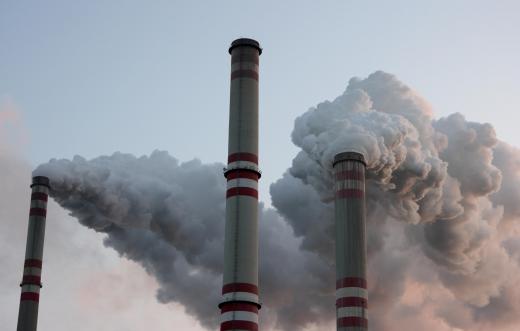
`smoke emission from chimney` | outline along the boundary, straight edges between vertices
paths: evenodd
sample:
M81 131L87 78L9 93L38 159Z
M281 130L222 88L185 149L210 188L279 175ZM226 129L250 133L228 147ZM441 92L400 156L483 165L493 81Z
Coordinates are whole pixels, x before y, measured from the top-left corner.
M417 93L389 73L375 72L365 79L352 78L345 92L333 101L322 102L296 119L291 139L300 149L287 172L270 187L273 209L259 206L259 280L262 291L260 322L264 330L335 329L334 186L332 163L334 155L350 148L362 153L366 159L368 290L370 301L370 330L392 331L422 328L433 331L464 330L512 330L520 320L520 279L518 233L520 185L520 151L497 138L491 125L468 121L459 113L435 120L431 107ZM52 197L85 226L106 234L105 244L142 265L161 284L156 297L162 302L178 301L208 329L216 328L219 322L215 307L220 300L219 288L222 281L226 182L222 177L223 163L203 164L197 160L181 163L167 153L155 151L149 156L138 157L119 153L90 160L77 157L71 160L52 160L36 169L34 173L48 175L53 183Z

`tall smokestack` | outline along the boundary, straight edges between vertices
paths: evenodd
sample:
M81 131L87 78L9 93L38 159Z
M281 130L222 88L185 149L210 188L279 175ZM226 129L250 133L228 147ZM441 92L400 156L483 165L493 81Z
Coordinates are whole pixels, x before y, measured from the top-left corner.
M17 331L35 331L37 328L37 323L39 299L39 294L41 286L41 275L43 251L47 205L48 195L50 186L48 177L37 176L32 178L32 190L29 215L29 219L25 258L23 276L21 284L21 298L18 318Z
M336 155L333 164L335 180L335 215L336 237L336 300L337 330L346 331L359 331L368 329L367 304L366 261L365 217L365 170L366 164L362 154L355 152L344 152Z
M261 175L258 165L258 98L259 56L262 52L259 43L251 39L244 38L233 41L229 49L231 56L231 78L228 157L228 164L224 174L227 180L226 205L225 250L222 301L219 305L221 312L221 330L258 330L258 312L260 308L258 286L258 181Z

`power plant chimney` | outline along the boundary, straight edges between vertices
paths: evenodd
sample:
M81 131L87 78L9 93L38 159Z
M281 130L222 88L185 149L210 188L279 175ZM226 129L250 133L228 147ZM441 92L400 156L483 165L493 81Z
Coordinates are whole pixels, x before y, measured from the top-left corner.
M366 266L365 212L365 170L366 164L362 154L355 152L344 152L336 155L333 164L335 183L335 215L336 237L336 304L337 330L346 331L354 331L368 330Z
M261 175L258 165L258 99L259 55L263 52L258 42L252 39L243 38L233 41L229 49L231 56L231 73L228 164L224 174L227 180L226 206L225 244L224 271L222 293L222 301L219 305L221 312L221 325L220 330L258 330L258 312L260 308L258 286L258 181Z
M42 287L41 282L41 275L43 251L47 205L48 195L50 187L50 183L48 177L37 176L32 178L32 190L29 217L28 231L23 276L21 284L21 298L18 318L17 331L35 331L37 328L37 323L40 287Z

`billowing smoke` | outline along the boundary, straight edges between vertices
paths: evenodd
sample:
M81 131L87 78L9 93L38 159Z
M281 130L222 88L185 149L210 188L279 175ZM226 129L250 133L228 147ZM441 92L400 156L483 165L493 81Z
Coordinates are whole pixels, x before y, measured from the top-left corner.
M46 174L52 179L52 197L84 225L97 231L106 233L105 245L113 248L123 256L138 262L161 284L156 297L162 302L176 301L183 304L188 312L198 318L201 323L209 328L215 329L218 323L218 308L222 279L226 184L222 172L223 164L205 165L196 160L181 164L165 152L155 151L148 157L137 158L132 155L117 153L109 157L100 157L89 162L79 156L71 160L53 160L39 167L34 173ZM262 239L261 272L263 299L262 321L266 326L278 323L289 325L299 319L319 320L322 315L333 318L334 312L329 309L334 303L332 295L325 306L323 298L332 294L334 275L329 273L329 267L312 252L300 252L298 240L287 223L282 220L275 211L262 209L260 235ZM311 303L307 312L296 309L295 303L311 299L316 302L316 310ZM299 288L311 288L315 292L303 293ZM317 280L317 276L327 280Z
M323 102L296 119L291 139L301 150L284 176L270 187L274 209L260 208L260 251L261 323L264 330L335 329L334 295L334 231L331 162L336 153L351 149L363 153L367 160L367 217L369 272L369 311L371 330L382 331L426 329L433 331L464 330L513 330L520 321L520 242L518 222L520 218L520 151L498 140L491 125L466 121L460 113L436 120L430 107L418 94L389 74L377 72L364 79L352 79L343 95L331 102ZM87 227L106 233L105 244L126 257L140 263L161 285L156 297L162 302L177 301L209 328L217 327L223 256L225 181L222 175L223 164L203 164L197 160L181 163L164 152L154 152L148 157L137 157L120 153L87 161L80 157L70 160L52 160L34 172L52 177L54 199Z

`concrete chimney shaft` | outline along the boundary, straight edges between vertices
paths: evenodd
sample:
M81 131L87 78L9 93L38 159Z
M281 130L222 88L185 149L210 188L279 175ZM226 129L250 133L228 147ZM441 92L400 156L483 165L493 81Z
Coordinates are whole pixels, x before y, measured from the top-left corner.
M231 78L228 157L228 164L224 174L227 180L226 206L225 244L224 271L222 293L222 301L219 305L221 312L221 330L258 330L258 312L260 308L258 285L258 181L261 175L258 165L258 98L259 56L262 51L258 42L251 39L242 38L234 41L229 49L231 56Z
M335 215L336 237L336 299L337 331L368 331L367 302L366 257L365 222L366 215L365 204L365 170L366 164L362 154L355 152L344 152L336 155L333 164L335 184Z
M23 276L21 284L21 298L18 318L17 331L36 331L37 325L39 298L39 294L41 286L41 277L43 250L44 239L48 196L50 187L49 178L41 176L37 176L32 178L32 190L29 215L29 222Z

